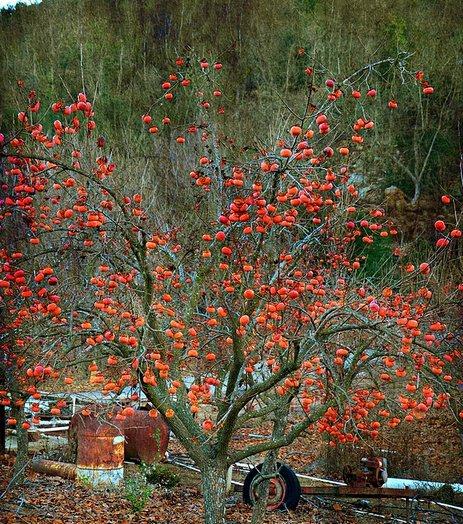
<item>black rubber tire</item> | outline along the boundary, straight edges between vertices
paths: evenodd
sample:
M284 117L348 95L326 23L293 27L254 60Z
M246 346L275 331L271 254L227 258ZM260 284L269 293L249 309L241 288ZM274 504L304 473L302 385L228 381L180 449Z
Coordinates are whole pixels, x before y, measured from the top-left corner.
M280 478L284 481L286 487L284 500L282 504L278 509L281 510L294 510L298 505L301 495L301 487L298 479L294 471L289 467L281 463L277 463ZM251 486L252 482L259 473L262 467L261 463L248 473L244 481L243 490L243 501L247 504L252 506L253 502L251 496Z

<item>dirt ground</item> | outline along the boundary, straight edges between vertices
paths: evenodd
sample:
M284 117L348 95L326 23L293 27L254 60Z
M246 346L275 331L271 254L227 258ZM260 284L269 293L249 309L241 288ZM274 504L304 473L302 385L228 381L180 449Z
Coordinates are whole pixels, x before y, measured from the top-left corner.
M148 523L171 524L199 524L203 522L203 508L200 489L193 486L194 476L182 474L182 483L172 490L156 490L142 511L134 512L128 500L119 491L92 491L87 487L77 485L74 481L32 473L30 473L24 486L9 491L4 499L0 501L0 523L5 524L125 524L133 523L142 524ZM323 505L302 501L295 511L275 512L269 513L264 524L352 524L357 523L368 524L375 521L357 514L349 508L342 506L336 502L328 502ZM227 522L241 524L251 522L251 509L242 502L240 493L234 493L227 499ZM0 471L3 477L11 475L12 457L2 463ZM126 470L125 477L130 476L131 472Z

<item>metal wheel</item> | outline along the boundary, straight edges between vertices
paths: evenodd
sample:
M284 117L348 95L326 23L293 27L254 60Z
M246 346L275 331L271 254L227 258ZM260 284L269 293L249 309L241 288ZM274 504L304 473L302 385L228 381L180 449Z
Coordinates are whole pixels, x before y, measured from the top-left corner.
M278 470L274 478L270 479L269 486L269 495L267 505L267 509L271 511L279 509L295 509L300 499L301 493L300 485L296 475L293 470L284 464L277 463ZM264 480L260 474L262 463L249 472L245 479L243 489L243 498L244 502L250 505L254 505L258 499L257 491L260 484Z

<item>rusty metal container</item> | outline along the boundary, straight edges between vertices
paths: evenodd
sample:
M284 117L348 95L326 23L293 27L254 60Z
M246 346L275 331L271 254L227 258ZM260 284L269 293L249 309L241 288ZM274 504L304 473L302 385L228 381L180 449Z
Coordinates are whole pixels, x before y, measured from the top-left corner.
M120 427L108 421L105 417L92 413L84 417L78 413L77 426L77 443L76 478L88 482L94 486L118 486L123 479L124 445L124 435Z
M148 411L142 410L135 410L135 413L121 422L125 438L125 458L128 460L138 460L148 464L165 460L169 439L169 428L163 419L159 416L155 418L150 417Z
M170 432L167 424L160 416L153 418L149 416L149 412L145 410L135 410L134 414L128 417L124 420L116 420L115 416L123 408L116 408L106 416L109 418L110 424L112 424L120 429L125 438L124 452L126 460L141 461L150 464L157 461L164 461L168 445ZM77 430L82 420L88 418L83 416L78 412L72 417L69 427L68 439L72 454L76 453L79 439ZM92 413L103 413L104 408L100 406L92 406Z

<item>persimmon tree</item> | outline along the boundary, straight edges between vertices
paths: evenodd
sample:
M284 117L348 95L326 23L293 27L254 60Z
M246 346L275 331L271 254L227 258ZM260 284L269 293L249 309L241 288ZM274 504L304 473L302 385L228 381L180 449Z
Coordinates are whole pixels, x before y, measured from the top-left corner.
M270 145L247 148L219 132L228 109L219 86L221 63L176 59L177 70L161 83L161 91L141 117L149 138L159 145L169 133L172 147L184 152L185 175L191 182L191 209L178 209L175 224L163 221L163 209L136 190L137 181L127 180L105 152L105 141L95 135L94 108L84 92L68 105L59 100L43 110L34 91L18 116L19 128L1 141L5 175L2 226L6 231L16 219L23 225L14 246L2 248L1 296L6 320L1 349L23 400L51 380L62 380L69 388L78 365L88 365L90 380L111 396L128 385L140 384L153 406L152 416L161 415L201 470L206 523L219 523L224 517L227 467L240 460L289 445L305 430L329 434L331 445L377 437L384 426L394 427L425 416L430 409L449 407L452 390L458 385L446 369L458 356L443 312L461 299L463 283L446 281L440 266L450 261L450 246L461 238L459 203L452 196L446 204L454 205L453 223L435 222L439 237L432 258L416 263L401 254L400 235L381 207L363 203L350 177L361 164L361 155L376 124L367 117L370 105L382 102L395 112L401 101L382 99L380 68L400 67L405 82L417 80L392 58L365 67L339 82L307 66L307 97L300 112L289 107L287 130ZM269 419L276 412L280 418L272 440L235 448L231 440L245 425ZM364 270L375 245L386 241L391 251L391 267L372 275ZM173 105L184 98L182 121L172 121ZM433 92L422 76L416 87L425 97ZM16 393L6 388L1 391L2 402L8 404ZM131 416L131 408L124 409L117 417ZM57 118L48 127L51 111Z

